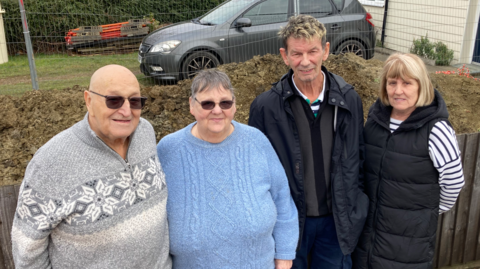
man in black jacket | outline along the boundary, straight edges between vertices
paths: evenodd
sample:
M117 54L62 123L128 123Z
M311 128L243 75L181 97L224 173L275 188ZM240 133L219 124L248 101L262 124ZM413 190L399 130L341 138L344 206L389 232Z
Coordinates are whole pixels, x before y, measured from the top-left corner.
M288 176L291 193L299 212L300 237L297 255L292 268L307 269L307 257L310 252L312 259L311 268L351 268L350 253L354 250L366 219L369 201L363 190L363 169L364 151L363 128L363 110L360 98L353 88L340 77L327 71L322 62L328 58L330 45L326 40L326 30L323 24L307 14L291 18L286 26L279 33L285 46L279 50L284 61L292 69L268 91L257 97L251 105L249 124L259 129L268 137L280 159Z

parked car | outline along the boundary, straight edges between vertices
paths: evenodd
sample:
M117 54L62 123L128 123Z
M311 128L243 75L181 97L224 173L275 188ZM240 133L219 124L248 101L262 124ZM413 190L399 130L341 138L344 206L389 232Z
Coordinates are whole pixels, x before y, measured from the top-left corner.
M335 53L353 52L366 59L372 58L374 53L375 39L374 27L371 21L372 17L357 0L298 0L298 8L295 0L231 0L223 3L202 16L195 19L174 24L161 28L151 33L144 38L139 48L138 59L142 73L158 80L175 80L191 78L200 70L207 68L212 68L224 63L241 62L251 59L254 55L278 54L283 42L276 36L279 30L298 9L301 14L308 14L317 18L327 27L327 41L331 43L330 52Z

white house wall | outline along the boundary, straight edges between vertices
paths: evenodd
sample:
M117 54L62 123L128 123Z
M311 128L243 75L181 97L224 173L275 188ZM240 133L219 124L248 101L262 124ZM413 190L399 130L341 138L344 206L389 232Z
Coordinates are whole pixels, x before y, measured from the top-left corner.
M390 0L389 3L385 36L384 44L386 48L402 52L409 52L414 40L427 35L429 40L432 42L440 41L446 44L448 48L454 50L454 59L451 64L459 63L467 19L467 15L469 8L469 0L426 0L422 1L404 0ZM378 41L381 37L381 31L383 20L384 7L377 7L364 5L365 9L373 16L373 21L376 27Z
M377 40L381 40L382 22L383 24L384 9L383 7L379 7L366 5L363 5L367 12L369 12L372 16L373 17L372 21L375 26L375 28Z

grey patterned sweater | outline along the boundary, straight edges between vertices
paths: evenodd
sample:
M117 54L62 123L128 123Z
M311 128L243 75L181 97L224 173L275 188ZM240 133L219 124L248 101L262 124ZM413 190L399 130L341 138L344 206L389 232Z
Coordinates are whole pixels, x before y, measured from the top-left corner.
M12 230L13 255L16 268L171 268L171 260L169 256L169 239L166 212L167 192L164 175L156 154L155 136L152 126L142 118L131 138L126 161L97 137L88 124L88 112L84 119L73 126L57 135L38 150L27 167L24 180L20 190L19 199Z

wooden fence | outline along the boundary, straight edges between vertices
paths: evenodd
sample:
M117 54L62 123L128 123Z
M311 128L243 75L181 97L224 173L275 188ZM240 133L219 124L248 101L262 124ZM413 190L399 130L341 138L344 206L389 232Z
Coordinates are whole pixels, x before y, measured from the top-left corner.
M480 158L479 154L480 142L480 133L458 135L457 137L462 156L465 179L465 184L455 205L450 211L440 216L438 226L435 258L434 259L434 268L480 260L480 231L479 227L480 221ZM17 202L19 185L0 187L0 269L14 269L13 259L12 261L11 238L10 233Z
M0 245L1 249L0 254L0 269L15 269L12 256L11 233L11 229L16 207L19 189L19 184L14 186L8 186L0 187Z
M480 260L480 236L479 232L480 208L480 158L479 154L480 132L473 134L465 134L457 136L459 147L462 152L463 165L465 180L465 184L455 205L451 210L440 216L438 226L436 247L435 260L435 268L439 268L445 266L465 263L477 260Z

